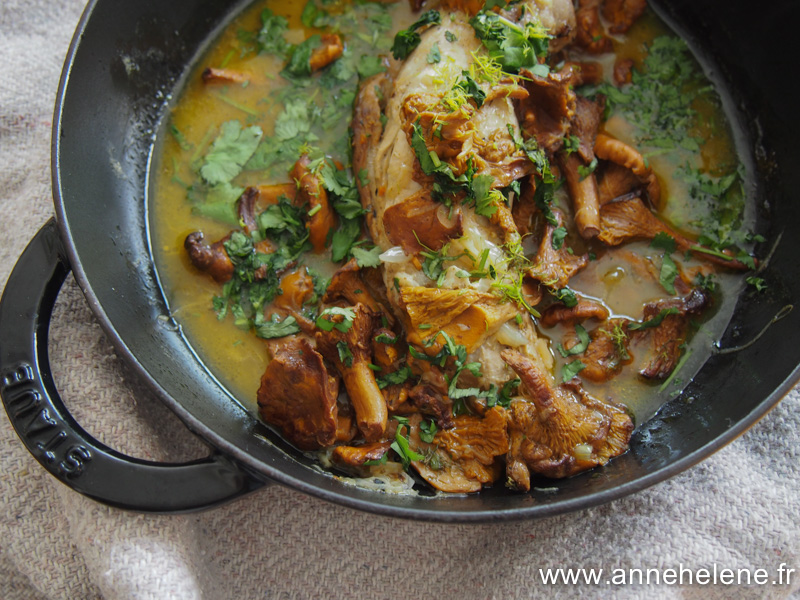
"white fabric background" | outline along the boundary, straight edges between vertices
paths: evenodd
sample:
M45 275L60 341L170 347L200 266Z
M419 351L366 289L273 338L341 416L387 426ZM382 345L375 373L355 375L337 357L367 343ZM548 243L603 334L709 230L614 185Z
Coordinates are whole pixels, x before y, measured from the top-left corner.
M524 598L539 595L558 598L783 598L800 589L800 393L796 390L747 434L697 467L649 490L595 509L540 521L474 526L406 522L354 512L275 485L226 506L198 514L169 517L134 515L105 507L72 492L44 472L24 450L3 414L0 421L0 597L6 600L128 598L212 599L353 597ZM0 282L4 282L26 243L52 214L49 161L52 110L60 69L82 7L82 0L3 0L0 6ZM79 421L108 445L142 458L181 460L202 456L205 448L184 429L178 420L146 391L130 380L70 277L59 298L50 344L56 382ZM651 587L566 586L543 588L537 569L550 566L622 568L710 567L716 563L721 568L765 568L774 574L780 562L798 570L792 588L772 586L742 589L727 586Z

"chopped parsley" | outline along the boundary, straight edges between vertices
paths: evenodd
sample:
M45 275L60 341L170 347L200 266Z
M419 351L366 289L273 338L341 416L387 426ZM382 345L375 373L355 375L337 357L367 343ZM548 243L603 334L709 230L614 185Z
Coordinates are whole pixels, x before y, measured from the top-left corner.
M427 62L430 64L435 64L441 62L441 52L438 43L434 43L429 52L427 56Z
M347 343L343 341L337 341L336 346L338 353L339 359L344 366L350 368L353 364L353 355Z
M766 290L768 286L763 278L758 277L754 276L746 277L746 283L754 287L757 292L762 292Z
M568 232L562 225L553 230L552 239L552 245L553 249L558 250L562 248L563 244Z
M410 367L404 366L396 371L376 378L379 389L384 389L391 385L401 384L413 377Z
M501 65L505 71L514 74L523 68L531 70L539 65L539 58L544 59L547 54L549 41L551 37L539 23L534 21L522 25L514 23L498 14L487 10L483 10L474 16L470 21L475 33L489 53L490 57Z
M580 181L582 181L591 175L596 169L598 165L598 161L596 157L592 159L589 165L579 165L577 169L579 176Z
M423 420L420 424L420 428L419 435L421 440L426 443L432 443L437 432L438 432L438 428L434 420Z
M301 331L296 319L292 316L288 316L281 321L278 315L273 314L270 320L266 320L263 315L263 311L256 314L254 321L254 330L257 336L266 339L271 339L283 337L297 333Z
M424 457L410 448L408 434L403 434L404 428L407 432L409 428L409 422L407 418L394 415L392 418L399 422L396 430L395 439L391 444L390 448L395 451L401 460L404 469L407 471L412 461L423 461Z
M382 333L375 336L374 340L379 343L389 344L391 345L396 343L398 337L394 337L385 333Z
M676 250L676 241L672 236L663 231L660 232L651 240L650 247L664 250L668 254L673 254Z
M659 282L662 286L669 294L674 295L676 292L674 283L678 273L678 268L674 260L666 253L662 258L662 263L659 275Z
M286 18L281 16L276 15L269 9L264 9L261 14L262 26L256 35L259 51L263 53L276 55L282 58L286 56L291 47L284 37L288 29L288 22Z
M325 332L329 332L335 329L343 333L347 332L352 328L355 317L355 309L351 307L347 308L335 307L329 307L322 311L316 320L316 326ZM342 316L341 322L336 322L331 319L334 316Z

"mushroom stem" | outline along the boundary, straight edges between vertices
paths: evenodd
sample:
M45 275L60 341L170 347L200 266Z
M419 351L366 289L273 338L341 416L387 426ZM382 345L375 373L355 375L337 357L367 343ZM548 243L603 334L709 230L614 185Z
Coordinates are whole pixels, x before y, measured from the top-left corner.
M358 427L367 442L375 442L381 438L386 429L388 418L388 411L381 391L378 386L373 373L366 362L353 362L353 367L341 369L344 383L356 413L356 418Z
M578 169L583 164L581 160L576 154L567 155L561 154L561 164L573 205L575 223L581 236L587 240L596 237L600 231L599 199L595 176L591 173L582 179Z

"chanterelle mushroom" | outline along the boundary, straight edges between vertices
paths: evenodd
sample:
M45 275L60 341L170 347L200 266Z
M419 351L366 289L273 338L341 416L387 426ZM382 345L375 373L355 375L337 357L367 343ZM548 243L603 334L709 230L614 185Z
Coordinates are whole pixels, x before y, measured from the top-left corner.
M622 454L627 448L633 428L632 418L621 408L593 399L579 387L563 385L554 387L547 376L529 359L516 351L504 350L501 357L521 378L528 400L514 400L511 404L511 417L509 428L511 447L507 461L507 475L518 488L526 491L530 489L530 472L554 478L566 477L608 462L613 457Z
M291 340L278 350L265 371L258 394L259 413L264 421L278 427L288 440L302 450L313 450L331 445L336 441L337 423L337 399L339 387L338 379L328 373L321 356L303 336Z
M426 458L411 463L423 478L435 488L449 493L467 493L480 491L483 486L493 483L503 471L496 459L508 452L509 446L506 410L497 406L486 412L484 418L468 415L456 417L454 426L450 429L438 432L429 445L420 439L420 431L421 415L415 414L409 419L410 433L409 437L410 447Z
M329 330L317 328L316 342L319 352L334 365L341 374L351 402L355 410L358 428L367 442L378 441L386 430L388 411L384 397L378 386L373 371L369 368L372 361L372 335L376 325L374 315L360 302L353 307L334 311L326 314L324 310L318 322L325 321L331 325Z

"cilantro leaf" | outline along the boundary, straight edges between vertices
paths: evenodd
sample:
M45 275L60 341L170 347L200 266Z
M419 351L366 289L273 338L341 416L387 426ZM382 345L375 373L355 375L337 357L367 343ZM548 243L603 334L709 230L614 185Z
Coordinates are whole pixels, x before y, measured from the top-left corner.
M558 289L552 288L548 288L549 293L564 304L567 308L575 307L578 303L577 297L574 292L574 291L566 287Z
M657 327L661 324L666 316L676 314L680 314L680 311L674 307L663 309L653 318L643 322L637 323L632 323L628 325L628 330L638 330Z
M579 165L577 169L579 176L580 181L582 181L591 175L596 169L598 165L598 161L596 157L592 159L589 165Z
M660 232L651 240L650 247L658 249L662 249L668 254L673 254L676 250L676 241L672 236L663 231Z
M665 254L662 259L662 263L660 272L659 281L662 286L668 293L673 295L676 293L675 289L674 282L678 274L677 266L673 259L669 256Z
M288 22L286 18L281 16L276 15L269 9L264 9L261 14L262 26L256 37L260 52L285 57L291 46L286 40L284 36L288 29Z
M755 287L757 292L762 292L766 290L768 286L763 278L752 276L746 278L746 283Z
M340 262L350 253L351 249L361 235L361 219L350 219L342 218L340 221L340 227L333 233L331 244L331 260L334 262Z
M586 367L580 360L576 360L569 363L564 364L562 368L562 379L563 383L567 383L577 375L581 371Z
M407 419L405 423L401 422L396 431L395 440L390 447L397 453L401 460L404 470L408 469L412 461L423 461L424 457L410 448L408 437L402 433L403 429L409 430ZM399 420L396 416L392 418Z
M347 343L343 341L338 341L336 344L337 351L340 360L345 367L352 367L353 361L353 355Z
M369 250L367 250L361 247L352 247L350 251L353 256L356 260L358 266L363 268L368 267L379 267L381 263L379 256L381 252L380 248L377 246Z
M439 11L435 10L429 10L422 14L418 20L407 29L400 31L396 34L392 48L392 54L396 60L403 60L409 56L422 40L418 30L422 29L431 25L439 25L441 22L441 17Z
M560 343L557 348L562 357L566 358L569 356L584 353L590 343L590 339L589 335L583 326L579 324L575 324L575 330L580 341L567 350Z
M432 443L437 432L438 432L438 428L434 420L424 420L420 422L420 427L419 436L422 441L428 443Z
M441 53L439 48L438 43L434 43L429 52L427 58L427 62L430 64L435 64L441 62Z
M269 321L263 319L263 313L257 313L254 325L256 335L264 339L271 339L283 337L297 333L301 331L296 319L291 316L287 316L282 322L277 314L273 314Z
M379 73L386 71L386 68L380 56L370 55L362 55L357 64L357 71L359 76L363 79L365 79Z
M233 120L222 124L219 135L212 144L203 164L200 169L200 173L204 180L211 185L229 182L241 172L243 167L254 153L262 136L262 129L257 126L251 126L243 129L239 121Z
M293 48L289 61L281 72L281 75L288 79L309 77L311 74L311 68L310 61L313 51L321 45L321 36L318 34L314 34L298 45Z
M568 232L562 225L553 230L552 239L552 245L553 249L558 250L562 248L563 244Z
M316 321L316 326L320 329L326 332L331 332L334 328L343 333L348 332L353 325L355 317L355 309L351 308L329 307L321 312ZM344 318L339 322L332 321L329 317L340 316Z
M520 25L512 22L498 14L484 9L470 20L470 24L493 60L499 63L506 72L516 74L521 68L532 69L539 65L539 59L547 55L550 36L544 28L537 22L529 22L524 25Z
M309 106L305 99L301 98L296 98L285 101L284 110L280 113L276 119L274 127L274 133L277 140L282 141L290 140L302 134L307 134L310 130L311 121L309 113Z
M391 385L401 384L413 377L410 367L405 366L395 371L376 378L379 389L384 389Z

